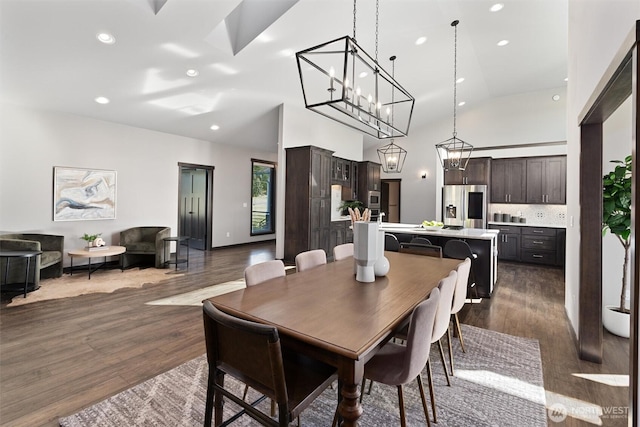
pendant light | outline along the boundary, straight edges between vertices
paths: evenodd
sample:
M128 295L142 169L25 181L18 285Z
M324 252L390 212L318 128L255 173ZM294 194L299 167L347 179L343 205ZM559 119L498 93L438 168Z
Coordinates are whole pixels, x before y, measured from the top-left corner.
M376 0L375 60L356 41L356 0L353 1L353 37L344 36L298 52L296 58L306 108L331 119L379 139L402 137L408 134L415 99L386 71L378 64L378 18L379 4ZM391 120L392 107L395 112L395 120Z
M407 155L407 151L395 144L393 137L390 143L382 147L377 150L378 156L380 160L383 172L388 173L400 173L404 164ZM391 123L393 124L395 110L393 105L395 98L392 92ZM395 63L396 55L390 57L390 61L392 61L392 77L395 73Z
M454 20L451 24L454 28L454 70L453 79L454 83L453 110L453 137L436 145L437 152L444 170L465 170L473 149L473 146L458 138L456 130L457 91L457 30L458 20Z

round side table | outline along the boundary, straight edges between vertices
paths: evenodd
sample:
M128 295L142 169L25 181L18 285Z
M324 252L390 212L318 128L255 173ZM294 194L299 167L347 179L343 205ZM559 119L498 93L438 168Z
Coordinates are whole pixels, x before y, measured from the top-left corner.
M176 242L176 251L174 260L169 259L164 261L165 266L173 264L175 265L175 270L179 269L178 268L178 264L186 263L186 268L188 268L189 262L189 241L190 237L184 236L176 236L170 237L163 238L164 244L164 253L168 252L167 251L167 245L172 242ZM186 247L186 254L181 254L181 246L183 246L183 242Z
M32 291L37 289L35 282L35 276L33 282L29 282L29 276L31 261L34 258L42 254L42 251L10 251L4 250L0 252L0 258L5 258L6 262L4 278L4 283L0 282L0 288L4 288L3 290L9 291L24 290L24 297L26 298L28 291ZM8 279L8 274L10 266L10 261L14 258L22 258L26 259L26 263L25 279L24 283L7 283ZM35 271L33 275L41 273L39 271Z

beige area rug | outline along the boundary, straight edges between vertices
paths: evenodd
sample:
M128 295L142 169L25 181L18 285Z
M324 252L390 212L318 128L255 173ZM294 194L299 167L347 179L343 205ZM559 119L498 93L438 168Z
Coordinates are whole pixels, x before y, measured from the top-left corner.
M136 267L122 271L118 269L106 270L100 270L92 274L89 281L87 271L79 271L73 275L65 274L59 278L41 280L40 289L28 293L25 299L22 294L16 295L6 307L12 307L40 301L65 298L94 293L111 293L118 289L127 288L139 288L146 284L157 283L169 278L181 276L185 274L174 270L150 268L140 269Z
M148 305L169 305L192 306L201 306L203 300L244 288L247 288L244 279L239 279L232 281L223 283L199 289L189 292L173 296L152 301L145 303Z

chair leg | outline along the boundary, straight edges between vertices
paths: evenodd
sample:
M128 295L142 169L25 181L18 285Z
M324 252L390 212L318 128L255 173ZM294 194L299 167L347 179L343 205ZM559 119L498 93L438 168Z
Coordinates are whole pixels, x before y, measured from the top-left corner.
M453 357L452 344L451 331L449 327L447 329L447 338L449 354L449 358L451 370L451 376L455 376L454 370Z
M441 342L441 340L437 340L438 344L441 360L445 374L447 381L447 386L451 386L448 370L445 359L444 352Z
M242 400L246 400L247 395L249 390L249 386L247 385L246 384L244 390Z
M434 423L437 423L437 416L435 398L434 388L433 386L432 371L430 362L430 358L427 362L427 369L430 395L433 414L434 414Z
M421 397L421 399L425 415L425 416L427 427L431 427L430 418L428 412L428 408L425 395L423 381L420 373L417 377L417 380Z
M364 394L364 390L366 383L366 377L363 376L360 392L360 396L359 400L361 404L362 403Z
M208 376L208 382L206 398L205 409L205 414L204 427L211 427L212 423L212 419L214 402L214 375L210 374Z
M398 392L398 396L400 413L401 423L401 427L406 427L406 418L404 402L402 385L398 385L397 388Z
M466 353L466 351L460 325L459 318L457 313L455 313L454 316L454 321L457 333L457 335L459 339L463 353Z
M368 395L371 395L372 388L373 382L373 380L370 380L369 386L367 392Z
M215 392L214 395L214 425L218 426L222 424L223 416L223 395L219 392ZM224 385L224 373L220 371L215 373L215 377L211 378L217 384L221 387L225 386Z

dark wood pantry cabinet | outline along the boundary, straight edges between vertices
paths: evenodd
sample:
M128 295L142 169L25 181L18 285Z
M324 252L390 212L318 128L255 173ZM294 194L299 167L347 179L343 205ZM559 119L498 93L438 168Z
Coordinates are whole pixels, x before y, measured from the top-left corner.
M310 146L286 148L286 172L285 235L284 259L292 262L296 255L301 252L314 249L323 249L330 255L331 197L331 177L332 151Z
M464 171L458 170L444 170L444 185L490 185L491 167L491 158L487 157L483 158L470 158L468 164Z
M566 204L566 156L548 156L546 157L537 157L527 158L527 181L526 202L534 204Z
M527 176L526 159L522 158L506 158L504 159L493 159L491 163L491 185L490 189L491 197L491 203L526 203Z

